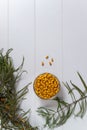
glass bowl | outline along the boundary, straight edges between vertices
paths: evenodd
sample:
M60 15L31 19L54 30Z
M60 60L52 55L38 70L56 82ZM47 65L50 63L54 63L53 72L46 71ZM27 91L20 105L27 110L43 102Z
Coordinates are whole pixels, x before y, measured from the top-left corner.
M42 99L50 99L56 95L60 90L60 83L58 79L55 75L54 75L50 73L46 72L41 74L35 78L33 86L34 90L34 91L38 97L40 97Z

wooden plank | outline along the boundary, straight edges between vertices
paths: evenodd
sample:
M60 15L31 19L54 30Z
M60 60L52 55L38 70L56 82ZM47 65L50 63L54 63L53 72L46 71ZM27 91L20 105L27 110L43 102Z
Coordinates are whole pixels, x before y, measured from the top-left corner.
M30 76L28 77L31 78L34 74L34 63L35 65L34 60L34 1L30 0L26 0L26 2L23 0L17 0L19 1L15 0L10 0L9 11L10 9L9 13L10 17L9 15L9 31L10 35L9 42L9 47L14 49L13 54L13 58L14 56L15 61L17 64L21 63L23 56L25 57L25 64L24 66L29 73ZM21 3L21 7L20 5Z
M22 61L23 55L25 58L25 60L23 69L27 71L29 73L24 73L19 84L18 85L18 89L23 88L23 86L24 86L30 82L33 82L34 76L34 63L35 65L34 56L34 1L32 0L26 0L26 3L25 0L10 0L9 11L9 29L10 36L9 41L9 48L13 48L12 56L13 58L15 67L20 65ZM24 100L22 106L21 106L25 111L29 109L30 108L34 108L34 102L35 102L33 98L34 98L33 83L32 84L29 88L29 92L26 96L26 100ZM34 119L31 119L32 120L34 121ZM30 117L32 118L32 116ZM34 124L34 122L32 123ZM34 110L35 112L35 109Z
M81 1L83 0L78 1L78 0L75 1L75 0L68 1L70 0L66 0L64 1L64 5L63 16L64 14L63 23L63 54L63 59L64 77L65 80L70 79L68 78L74 79L75 75L74 75L76 71L78 71L83 72L86 76L86 71L87 61L85 59L87 47L87 35L86 37L87 29L87 23L86 25L87 19L87 11L86 7L87 5L87 1L85 0Z
M21 62L24 55L25 59L24 66L23 68L28 72L28 74L24 73L19 84L18 85L18 89L23 88L23 86L30 82L32 82L32 83L29 87L29 92L26 96L26 100L24 100L22 106L21 106L25 111L29 109L30 108L32 110L31 119L30 119L32 124L35 125L39 125L39 121L37 122L36 123L37 119L36 109L39 104L38 99L37 101L36 96L33 90L33 83L35 76L35 51L35 35L34 30L35 32L34 25L34 0L10 0L9 5L9 35L10 33L9 42L9 47L12 48L13 48L12 56L14 60L14 63L15 67L21 64Z
M62 78L62 20L62 14L61 16L62 10L62 5L61 0L36 0L35 16L35 22L36 20L35 29L35 36L36 41L35 46L36 50L35 51L35 62L36 64L35 68L36 76L42 73L48 72L53 74L57 76L61 82ZM55 108L57 107L55 103L56 102L48 101L41 100L40 106L47 106L51 108ZM53 57L54 61L51 66L49 63ZM61 130L64 128L62 127L58 128L54 130L60 129ZM49 58L47 59L44 57L49 56ZM44 63L44 66L42 66L42 63Z
M48 72L52 73L56 75L60 78L61 78L61 58L62 60L61 51L61 1L59 0L37 0L36 5L36 13L35 18L36 16L36 75L37 75L41 73ZM52 57L54 60L54 61L50 67L49 63L51 60ZM49 56L49 58L50 59L46 60L45 56ZM40 65L43 63L41 62L44 62L44 66Z
M85 59L87 52L87 35L86 37L87 31L87 1L85 0L64 0L63 3L63 77L64 81L68 81L72 80L75 84L79 85L80 88L82 88L82 86L78 77L76 73L76 71L78 71L82 74L85 79L87 79L87 60ZM74 119L73 117L69 119L67 123L65 124L63 129L66 130L70 130L77 129L82 130L82 129L86 130L87 129L86 126L87 117L85 116L83 120L82 120L79 118ZM66 99L66 96L69 101L70 99L67 93L65 97ZM76 97L77 95L79 99L79 94L78 96L76 92ZM79 108L76 109L79 110Z
M9 13L8 6L8 1L6 0L0 0L0 49L3 48L5 49L3 50L7 50L8 46L8 11Z

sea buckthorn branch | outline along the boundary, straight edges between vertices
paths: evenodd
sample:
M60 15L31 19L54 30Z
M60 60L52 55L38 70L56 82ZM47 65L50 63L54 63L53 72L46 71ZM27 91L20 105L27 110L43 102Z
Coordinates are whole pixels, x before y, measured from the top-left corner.
M57 107L56 111L53 110L48 108L42 107L38 108L37 113L38 111L38 114L42 116L44 118L45 118L46 121L44 126L46 127L47 125L50 129L53 128L58 127L66 123L67 121L71 116L71 115L75 115L74 116L83 118L87 110L87 86L84 80L80 74L80 73L77 72L78 75L80 80L83 85L83 89L85 90L81 90L79 86L76 85L70 81L71 86L66 82L67 83L63 83L67 90L70 97L72 101L71 103L66 102L65 100L61 99L58 97L57 97L52 100L57 101L58 104ZM77 96L75 92L77 92L79 94L79 98L77 98Z
M3 130L3 129L6 130L36 130L39 128L31 126L30 122L29 124L29 120L27 116L27 115L29 112L30 111L25 112L20 108L20 104L21 102L24 98L25 94L27 94L28 90L28 85L29 87L30 83L22 88L21 90L17 91L16 90L18 81L20 80L21 76L25 71L22 70L24 62L24 57L22 62L21 65L17 68L15 69L14 65L13 67L13 61L11 57L9 55L12 50L13 49L9 49L6 53L7 54L3 55L3 49L1 49L0 52L0 123L1 121L0 127L1 127L0 129Z

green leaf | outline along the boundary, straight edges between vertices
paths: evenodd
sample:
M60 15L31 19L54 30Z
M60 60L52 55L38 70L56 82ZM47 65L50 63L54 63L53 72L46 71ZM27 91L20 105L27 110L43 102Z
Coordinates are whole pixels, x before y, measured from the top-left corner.
M78 75L86 91L87 91L87 86L84 80L80 74L81 73L77 72Z
M65 83L63 82L64 85L68 91L68 93L71 97L72 101L75 101L76 99L74 92L73 93L74 88L71 88L69 84L67 82Z
M85 96L84 92L77 86L73 83L70 81L71 85L75 88L75 90L79 91L78 92L82 97Z
M22 70L24 62L24 57L23 60L20 66L16 69L14 68L13 63L12 57L9 56L10 52L14 49L8 49L5 55L3 55L3 50L4 49L0 50L0 110L1 124L1 128L5 130L20 130L24 129L29 130L34 130L38 129L36 127L32 127L29 122L27 115L29 112L30 111L25 112L20 108L20 104L25 95L28 91L28 85L30 85L30 83L17 92L16 87L17 89L17 81L19 81L20 77L25 71Z

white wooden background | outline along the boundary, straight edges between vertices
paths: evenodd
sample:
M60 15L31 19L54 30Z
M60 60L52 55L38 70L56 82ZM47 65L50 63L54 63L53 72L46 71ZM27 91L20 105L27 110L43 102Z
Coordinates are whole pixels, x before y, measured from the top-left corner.
M22 106L24 110L28 110L30 107L32 111L31 116L31 121L32 125L39 125L43 124L43 122L42 118L38 117L37 113L36 112L37 107L42 106L46 106L47 104L52 107L52 102L44 101L37 98L33 91L33 82L35 77L39 74L47 71L52 73L56 75L60 80L60 82L65 81L69 81L70 79L76 83L80 82L79 81L78 78L76 74L76 71L78 71L82 74L86 81L87 79L87 62L86 58L87 52L87 0L0 0L0 49L4 48L5 52L8 48L13 48L13 52L11 54L14 60L14 65L17 66L21 64L22 58L24 55L25 59L24 69L28 71L28 74L24 74L22 78L22 80L18 86L22 88L27 83L32 81L32 84L29 89L29 92L26 97L27 97L26 101L23 102ZM72 129L86 130L87 128L87 113L83 120L76 118L70 118L68 122L64 125L59 128L54 129L57 130L74 130ZM41 62L45 60L44 58L46 55L50 55L49 56L54 58L54 63L52 67L51 67L46 63L45 67L41 67ZM61 96L65 96L65 98L67 97L66 93L65 93L62 85L61 92L60 91Z

